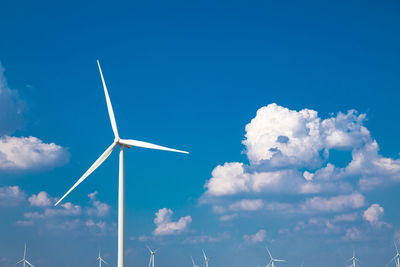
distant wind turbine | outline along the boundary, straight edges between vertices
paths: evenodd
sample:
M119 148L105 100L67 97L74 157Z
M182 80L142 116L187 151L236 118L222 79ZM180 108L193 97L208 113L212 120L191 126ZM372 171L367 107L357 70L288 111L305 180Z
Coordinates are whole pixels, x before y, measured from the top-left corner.
M26 258L26 245L25 243L24 250L24 254L23 259L14 264L15 265L22 263L23 263L23 267L26 267L26 264L31 265L29 266L33 267L35 266L31 264Z
M268 267L273 267L277 266L275 264L275 262L285 262L285 260L278 259L274 259L271 254L268 248L267 247L267 251L270 257L270 262L265 266Z
M158 250L152 251L149 246L147 246L148 249L151 255L150 256L149 267L154 267L155 263L155 255L157 251Z
M352 261L352 264L349 266L353 267L356 267L356 263L357 261L359 262L358 258L355 256L355 251L353 248L353 257L348 260L348 261Z
M189 154L188 152L165 147L146 142L134 140L120 139L114 114L112 106L106 85L102 72L99 61L97 60L98 65L103 86L109 115L113 132L114 132L114 141L73 186L65 193L63 197L58 200L55 206L59 204L68 194L82 182L95 170L107 159L117 145L120 147L119 158L119 176L118 199L118 267L124 267L124 249L125 241L124 243L125 231L124 227L125 211L125 188L124 165L124 148L131 148L132 146L152 149L183 153Z
M192 256L191 258L193 266L194 267L200 267L196 265Z
M99 260L99 267L102 267L102 263L108 264L101 256L101 252L99 248L99 255L97 259L98 262Z
M204 258L205 263L205 267L208 267L208 263L210 259L207 257L204 251L205 250L202 250Z
M396 267L400 267L400 254L398 250L398 248L395 241L394 242L395 247L396 251L396 254L390 262L394 261L396 266Z

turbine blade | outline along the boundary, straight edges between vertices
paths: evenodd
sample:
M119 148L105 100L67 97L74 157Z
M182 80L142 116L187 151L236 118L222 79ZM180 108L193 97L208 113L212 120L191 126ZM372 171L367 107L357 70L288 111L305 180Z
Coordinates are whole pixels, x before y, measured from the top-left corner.
M207 258L205 253L203 249L202 251L205 261L207 261Z
M150 256L149 267L151 267L152 259L152 255Z
M97 62L99 69L103 85L105 95L107 104L107 107L110 119L113 132L114 132L115 138L119 138L119 136L116 122L112 106L108 92L104 78L102 72L99 61L98 59Z
M274 261L279 262L285 262L287 260L274 259Z
M108 262L107 262L101 258L101 261L108 265Z
M26 263L32 267L34 267L34 265L32 265L29 261L25 260Z
M153 252L147 244L146 246L148 249L150 253L154 253Z
M105 159L107 159L117 144L115 141L111 146L108 147L105 151L93 164L83 175L64 195L64 196L57 201L55 205L56 206L76 187L84 180L99 166L103 163Z
M24 259L21 260L14 264L15 265L16 265L24 261Z
M273 259L271 254L268 248L267 247L267 251L272 261L272 259Z
M169 148L165 147L150 143L136 140L131 140L121 139L120 142L121 143L128 146L133 146L151 149L161 150L175 152L188 154L190 153L185 151Z
M193 267L196 267L193 257L191 257L192 263L193 263Z

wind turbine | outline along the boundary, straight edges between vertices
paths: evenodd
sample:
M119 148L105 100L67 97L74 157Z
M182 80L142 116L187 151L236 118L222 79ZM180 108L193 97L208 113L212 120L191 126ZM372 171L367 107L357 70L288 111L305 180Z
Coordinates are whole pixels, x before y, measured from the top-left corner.
M390 262L395 261L395 263L396 267L400 267L400 254L398 250L398 248L395 241L394 240L394 244L396 249L396 254Z
M150 256L149 267L154 267L155 261L155 255L157 251L158 250L152 251L149 246L147 246L148 249L151 255Z
M192 261L193 267L200 267L196 265L192 256L191 255L191 259Z
M349 266L353 267L356 267L356 261L360 262L359 261L358 259L355 255L355 251L353 248L353 257L348 260L348 261L352 261L352 264Z
M277 266L275 264L275 262L285 262L285 260L278 259L274 259L271 254L268 248L267 247L267 251L270 257L270 262L265 266L268 267L273 267Z
M102 265L102 262L105 262L103 263L108 264L101 256L101 252L99 248L99 255L97 259L99 262L99 267L103 266Z
M23 267L26 267L26 264L31 265L29 266L33 267L35 266L31 264L26 258L26 244L25 242L24 251L24 255L23 259L19 261L16 263L14 264L16 265L22 263L23 263Z
M120 147L119 158L119 175L118 198L118 267L124 267L124 243L125 231L124 227L125 213L125 188L124 165L124 148L129 148L133 146L137 147L183 153L188 154L188 152L165 147L146 142L134 140L120 139L112 106L106 85L98 59L97 62L103 86L109 115L112 129L114 133L114 141L92 165L74 185L65 193L63 197L58 200L55 205L56 206L73 190L82 182L107 159L117 145Z
M210 259L208 258L207 257L204 251L205 250L202 250L205 262L205 267L208 267L208 263Z

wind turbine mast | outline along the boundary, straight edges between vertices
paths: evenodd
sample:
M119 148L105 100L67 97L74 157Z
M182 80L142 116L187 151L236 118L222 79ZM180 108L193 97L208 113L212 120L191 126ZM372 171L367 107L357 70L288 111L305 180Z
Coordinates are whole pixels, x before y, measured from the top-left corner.
M125 235L125 187L124 164L124 148L130 148L133 146L151 149L168 151L188 154L188 152L170 148L146 142L136 140L120 139L112 106L106 85L98 59L97 62L104 90L111 125L114 135L114 141L71 188L56 202L55 206L59 204L64 198L82 182L95 170L108 158L116 146L119 145L120 149L119 156L119 171L118 194L118 267L124 267Z
M149 267L154 267L155 263L155 255L158 249L157 249L154 251L151 250L149 246L147 246L148 249L150 253L150 256Z

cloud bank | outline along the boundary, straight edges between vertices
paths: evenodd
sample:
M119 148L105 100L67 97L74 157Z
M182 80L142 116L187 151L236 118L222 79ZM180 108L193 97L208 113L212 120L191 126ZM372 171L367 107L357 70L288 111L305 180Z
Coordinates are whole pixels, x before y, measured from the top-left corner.
M304 225L323 225L326 230L332 225L331 230L336 229L332 224L353 222L362 217L373 226L381 225L380 217L384 209L375 203L362 214L362 209L369 205L365 195L367 191L383 186L400 182L400 159L384 157L379 152L379 145L365 126L366 115L353 110L330 115L327 119L321 118L316 111L310 109L292 110L273 103L259 109L253 119L245 126L245 135L242 143L245 147L244 152L249 162L226 162L215 167L210 178L204 186L205 190L199 203L211 205L214 212L218 214L221 221L226 221L237 218L243 212L260 211L289 214L316 215L327 214L333 218L328 221L320 219L304 223ZM347 229L346 238L354 240L358 235L359 229Z

